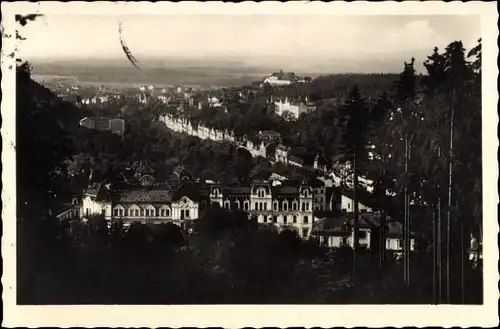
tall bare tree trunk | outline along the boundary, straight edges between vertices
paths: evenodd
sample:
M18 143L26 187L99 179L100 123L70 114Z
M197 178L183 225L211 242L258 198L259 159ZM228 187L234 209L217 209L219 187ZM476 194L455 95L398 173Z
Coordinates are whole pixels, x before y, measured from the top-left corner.
M441 208L441 198L438 198L437 229L437 259L438 281L438 304L442 304L442 289L443 291L442 284L443 286L442 277L442 271L443 273L442 266L442 231Z
M354 173L353 184L354 184L353 189L354 212L353 231L353 273L356 274L357 264L357 257L359 238L358 240L359 234L359 205L357 193L358 185L357 157L357 151L355 148L354 154L353 169Z
M411 257L411 217L412 217L410 209L411 200L410 196L408 192L408 184L407 186L407 218L406 241L407 247L406 245L407 256L406 260L407 274L407 284L410 285L411 281L410 259ZM408 144L407 151L406 171L408 171L408 164L411 159L411 138L409 140L407 135Z
M461 224L461 242L460 240L461 248L461 256L460 254L461 260L461 304L465 304L465 276L464 278L465 272L465 268L464 270L465 264L465 260L464 258L465 254L464 250L465 246L464 241L464 223L462 219Z
M451 291L450 280L450 268L451 246L451 227L452 197L452 187L453 165L453 141L454 119L455 111L454 106L452 108L450 124L450 142L449 157L448 196L447 226L446 233L447 233L446 244L446 279L447 277L446 285L446 289L447 303L451 303L450 295Z
M407 265L408 257L407 242L408 220L408 180L407 182L408 176L408 137L405 133L405 143L404 166L405 177L404 190L404 213L403 236L403 256L404 276L404 280L407 285L408 283L408 269Z
M386 190L385 183L386 179L385 156L382 160L382 184L381 206L381 210L380 233L380 266L382 267L385 261L386 251L386 233L385 231L387 223L387 218L386 201L385 203L386 195Z
M432 279L433 285L432 283L433 297L433 304L437 304L437 234L436 229L437 231L436 214L436 209L432 209L432 233L433 237L432 238L433 244L432 248L433 254L433 260L432 265L433 263Z

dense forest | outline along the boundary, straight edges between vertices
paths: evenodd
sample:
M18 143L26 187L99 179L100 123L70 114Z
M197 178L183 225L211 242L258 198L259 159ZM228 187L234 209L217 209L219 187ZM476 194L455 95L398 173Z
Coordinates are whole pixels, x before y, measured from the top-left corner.
M31 79L29 63L17 66L17 277L18 304L61 304L248 303L482 303L482 269L472 267L467 258L469 235L482 236L481 153L481 43L468 53L459 42L453 42L443 51L435 50L424 63L428 73L422 77L416 76L413 59L405 64L399 77L388 76L379 85L375 76L369 76L365 89L358 80L342 77L335 81L344 87L334 87L334 80L324 76L314 81L315 90L309 96L342 98L341 104L328 105L290 125L266 112L265 95L250 102L246 110L235 104L221 120L232 120L243 129L277 130L290 141L330 156L343 152L353 164L355 182L359 174L366 173L376 180L375 195L382 205L394 202L407 231L417 231L419 248L402 262L369 251L349 250L328 251L301 240L291 231L276 232L272 227L258 225L243 214L214 209L198 221L193 234L189 235L172 225L153 227L135 225L124 231L117 222L108 227L102 218L96 217L86 223L59 223L50 209L59 201L62 186L54 186L55 181L64 181L67 175L66 160L83 153L99 158L104 171L124 162L149 158L158 171L165 174L178 163L186 164L198 177L227 181L240 180L270 169L267 163L252 160L229 144L207 142L170 133L153 120L157 109L137 111L128 122L127 133L123 138L109 134L92 132L78 127L78 119L87 114L84 110L62 101L45 88ZM369 160L367 145L374 145L375 159ZM390 201L385 192L389 187L398 195Z

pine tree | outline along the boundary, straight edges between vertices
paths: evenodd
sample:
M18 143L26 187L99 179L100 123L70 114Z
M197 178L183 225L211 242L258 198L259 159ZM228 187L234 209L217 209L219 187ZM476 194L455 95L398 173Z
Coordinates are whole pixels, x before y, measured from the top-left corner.
M386 241L387 213L387 188L389 184L387 176L386 164L390 153L390 149L385 140L388 115L394 110L393 105L386 91L384 91L370 111L370 140L369 144L375 146L371 150L373 153L373 162L378 163L378 174L373 181L373 194L379 205L380 213L380 239L379 254L380 261L379 265L382 267L385 260L386 248L385 239Z
M471 211L471 204L477 204L480 210L480 193L470 193L478 184L472 183L480 181L480 161L481 157L480 126L481 106L477 91L477 73L474 73L474 65L467 62L462 42L452 42L441 55L435 51L424 64L429 73L425 80L425 119L421 124L422 145L420 155L421 162L428 178L425 187L426 199L435 205L434 245L436 263L434 277L437 286L435 290L437 303L442 302L441 294L444 290L447 304L456 299L451 292L460 290L463 302L464 288L465 245L464 240L467 233L471 218L480 218ZM480 53L480 44L472 54ZM462 283L459 290L452 287L458 287L459 277ZM440 202L446 200L446 205Z
M414 136L413 132L417 131L416 122L418 115L415 104L416 94L416 79L414 66L415 60L413 57L409 63L404 62L404 69L400 75L400 79L395 84L395 101L396 109L393 124L394 129L392 129L395 138L400 142L402 147L403 161L402 165L403 177L402 191L404 201L403 206L404 222L403 227L404 237L403 235L404 247L404 280L409 286L410 282L410 264L409 260L411 245L410 206L411 201L409 188L410 184L409 160L411 154L412 142Z
M358 249L359 239L359 201L357 196L358 188L358 177L361 164L367 159L367 149L366 151L369 114L368 107L357 86L354 86L350 92L347 100L340 110L340 116L341 118L339 122L344 146L345 146L345 153L349 155L347 158L352 164L353 178L354 218L353 229L353 272L356 273L356 254Z

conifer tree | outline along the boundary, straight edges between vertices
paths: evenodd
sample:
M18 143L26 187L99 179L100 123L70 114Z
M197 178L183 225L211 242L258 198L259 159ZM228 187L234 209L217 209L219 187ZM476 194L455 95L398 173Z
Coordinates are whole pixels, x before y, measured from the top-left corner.
M393 105L386 91L384 91L370 111L370 145L372 154L372 162L378 163L378 174L373 181L373 194L379 205L380 213L380 243L379 250L380 266L382 266L385 260L386 248L385 242L386 238L387 216L387 190L389 183L386 166L390 152L390 147L384 138L386 131L388 115L393 111Z
M359 202L357 194L359 186L358 181L359 169L362 163L367 157L367 136L369 113L368 107L357 86L354 86L350 92L347 100L342 107L340 111L340 129L344 143L345 153L349 155L348 160L352 163L353 179L354 216L353 229L353 270L356 274L356 254L358 250L359 238Z

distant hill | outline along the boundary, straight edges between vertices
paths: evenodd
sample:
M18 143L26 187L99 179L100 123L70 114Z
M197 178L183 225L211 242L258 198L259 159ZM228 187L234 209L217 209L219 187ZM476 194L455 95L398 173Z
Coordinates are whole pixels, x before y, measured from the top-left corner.
M238 61L209 59L205 61L198 59L150 59L140 63L141 71L133 67L130 63L123 59L110 60L102 59L98 60L66 60L33 62L33 75L39 77L51 77L55 76L73 78L81 82L108 83L173 85L177 84L188 85L215 86L248 85L256 81L263 81L264 77L281 68L267 65L253 65ZM351 77L370 76L377 76L381 79L394 80L391 74L332 74L324 73L322 77L335 76L336 83ZM294 70L297 75L302 76L319 77L320 73L314 71Z
M92 82L105 83L117 82L133 84L156 84L171 85L175 84L192 85L216 85L220 86L248 84L267 75L267 71L245 66L227 65L223 63L205 64L198 62L173 62L140 64L141 72L128 63L105 61L99 61L94 63L61 61L49 63L33 63L33 74L39 76L52 75L73 77L82 82Z

